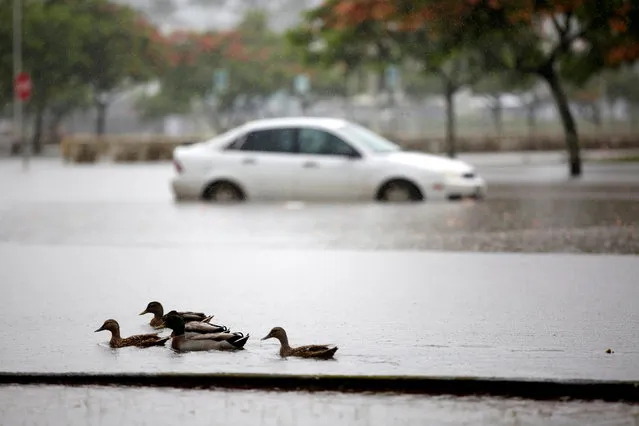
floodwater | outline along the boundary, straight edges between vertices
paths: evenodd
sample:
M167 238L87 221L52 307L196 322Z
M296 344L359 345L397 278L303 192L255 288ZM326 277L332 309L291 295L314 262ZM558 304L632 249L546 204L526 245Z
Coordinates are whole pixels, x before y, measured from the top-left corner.
M364 251L256 250L225 250L188 247L171 248L46 246L1 244L0 265L5 285L0 310L11 326L0 327L2 369L6 371L103 372L157 371L448 375L549 378L639 379L639 317L637 313L639 261L635 256L542 255ZM93 333L107 317L119 320L124 335L150 331L147 317L137 316L151 299L165 303L167 309L195 309L216 315L215 321L252 336L242 353L174 353L168 348L111 350L107 345L108 333ZM338 345L337 361L280 360L276 341L259 341L275 325L287 329L292 344L329 343ZM616 353L604 353L610 346Z
M628 168L617 172L624 182L618 188L602 185L612 179L608 167L599 169L606 179L556 184L534 166L523 175L541 176L537 182L508 183L516 168L484 168L493 192L483 203L432 203L404 206L361 204L342 205L286 203L228 206L173 203L168 187L170 165L130 165L64 166L54 160L35 161L29 173L22 173L18 161L0 161L0 276L2 284L1 371L27 372L219 372L383 374L525 378L639 380L639 258L639 193ZM0 387L0 418L42 424L65 411L67 418L56 424L99 423L149 423L175 415L196 424L252 417L264 424L314 424L316 412L349 424L386 424L397 417L410 425L432 416L441 425L471 419L476 424L584 424L636 424L636 408L612 404L533 403L514 400L288 394L192 391L20 387ZM167 309L201 310L215 315L214 321L252 335L244 351L177 354L165 348L111 350L107 345L108 333L93 333L107 317L119 320L124 335L151 331L148 317L137 316L151 300L160 300ZM292 344L331 343L340 346L334 361L279 359L277 342L258 340L275 325L286 327ZM109 409L112 405L124 406L123 413Z
M218 391L97 388L93 387L71 388L57 387L9 386L0 388L0 417L3 424L18 426L34 424L43 425L76 425L99 424L109 425L124 424L128 426L165 424L212 425L246 424L306 426L325 425L371 426L392 424L397 426L433 424L445 426L450 425L470 424L478 426L527 425L576 425L635 426L639 424L639 407L635 405L592 402L540 402L512 399L486 398L460 398L411 396L286 393L246 391Z
M372 203L342 204L317 204L283 203L216 206L199 203L174 203L169 190L169 180L173 173L170 164L132 165L62 166L58 160L35 162L28 173L22 173L18 162L0 162L0 242L66 245L132 247L195 247L211 249L236 249L421 250L480 252L555 252L639 254L639 168L634 175L621 165L616 175L605 167L591 172L590 183L578 181L549 185L547 180L560 172L558 167L534 168L523 175L541 176L531 184L504 185L518 175L516 166L483 169L489 183L489 198L486 202L424 203L401 206ZM601 186L612 174L624 182L617 187ZM628 184L628 176L636 177L636 185Z

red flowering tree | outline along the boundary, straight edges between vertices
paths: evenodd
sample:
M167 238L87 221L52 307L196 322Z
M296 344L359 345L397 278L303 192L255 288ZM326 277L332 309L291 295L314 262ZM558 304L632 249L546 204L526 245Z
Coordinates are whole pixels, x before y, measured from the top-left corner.
M292 42L306 51L309 57L327 64L342 64L348 66L370 66L382 74L387 63L400 64L424 74L434 74L439 78L446 103L446 137L448 154L453 158L456 154L456 119L454 97L459 90L475 83L482 77L483 56L481 50L467 46L448 32L430 24L438 12L429 7L411 8L399 1L387 0L329 0L307 14L307 22L293 32ZM316 45L321 45L325 48L317 52ZM383 86L384 79L380 78L383 90L388 89Z
M269 30L265 16L256 12L250 12L232 31L203 33L193 32L177 32L167 36L168 47L166 53L168 59L166 67L160 78L161 88L160 93L150 98L142 99L139 105L147 117L159 117L174 113L190 113L192 101L198 101L209 113L211 120L220 128L219 117L224 114L231 115L235 112L255 113L262 107L266 98L279 90L290 91L294 77L297 73L305 72L312 76L315 71L310 67L304 67L293 53L288 51L285 41L281 36ZM214 86L214 72L224 68L228 73L228 85L222 93L216 93ZM318 78L318 82L327 80Z
M631 0L365 0L329 0L309 14L309 27L311 32L328 40L334 31L355 31L367 45L396 42L399 50L411 52L411 57L420 58L414 51L423 51L422 59L425 67L445 63L463 52L470 53L484 69L513 71L523 74L534 75L546 82L553 96L563 125L570 162L570 176L579 176L581 172L578 132L564 88L565 80L581 85L604 69L635 61L639 56L639 2Z

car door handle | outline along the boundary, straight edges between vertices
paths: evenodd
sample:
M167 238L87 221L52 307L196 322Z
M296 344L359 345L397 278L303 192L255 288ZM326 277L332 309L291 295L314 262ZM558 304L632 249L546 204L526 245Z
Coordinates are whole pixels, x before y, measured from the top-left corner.
M243 160L242 163L243 164L251 165L256 164L256 160L253 158L247 158Z
M315 168L319 167L318 163L312 161L308 161L308 162L303 163L303 167L306 168Z

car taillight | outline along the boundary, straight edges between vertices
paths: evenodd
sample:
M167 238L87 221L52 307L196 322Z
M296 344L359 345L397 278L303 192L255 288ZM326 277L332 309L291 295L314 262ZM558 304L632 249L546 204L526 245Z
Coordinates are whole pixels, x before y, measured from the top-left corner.
M173 162L175 169L178 174L181 174L183 170L183 168L180 162L176 160L173 160Z

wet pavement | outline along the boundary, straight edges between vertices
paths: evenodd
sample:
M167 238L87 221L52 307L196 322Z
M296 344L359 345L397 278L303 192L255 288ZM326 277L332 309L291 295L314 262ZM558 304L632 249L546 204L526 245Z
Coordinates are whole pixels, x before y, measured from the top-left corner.
M29 173L22 173L19 161L0 160L0 268L3 288L0 309L16 326L0 328L2 370L71 372L170 371L452 375L639 380L638 286L639 170L636 165L589 164L586 179L574 182L564 177L564 164L477 164L491 187L485 203L432 203L404 206L373 204L315 204L285 203L224 206L173 202L167 183L173 173L169 164L73 166L52 159L34 161ZM252 335L244 351L237 353L203 353L175 354L167 348L110 350L107 335L93 332L106 318L117 318L126 334L150 331L145 318L136 315L152 300L161 300L170 308L202 310L216 315L216 321ZM337 343L337 360L328 363L278 359L276 343L258 341L274 325L287 327L292 343ZM104 399L94 395L82 402L82 391L68 390L57 400L58 391L20 388L18 395L44 391L51 404L36 409L15 403L13 413L28 411L34 417L71 404L82 419L109 415L81 408ZM577 424L582 415L595 420L598 412L615 424L635 424L636 414L610 404L602 413L588 404L574 407L552 406L547 412L554 424ZM461 400L419 399L414 412L430 412L445 425L447 417L477 409ZM495 408L495 402L477 401L489 424L500 424L499 416L511 408ZM314 398L302 395L292 403L292 417L312 409ZM409 409L400 415L389 400L375 401L358 396L407 420ZM166 391L150 391L141 397L140 406L166 398ZM191 413L203 398L195 397L175 411ZM257 397L264 410L274 409L269 394ZM376 415L363 420L352 420L349 424L374 424ZM106 391L117 402L127 391ZM0 388L1 401L12 401L6 388ZM544 413L544 405L531 405L530 412ZM338 398L327 397L326 407L336 407ZM241 401L245 396L239 394L224 401ZM532 415L529 424L546 424ZM507 415L503 424L516 424Z
M639 409L636 405L590 402L536 402L516 399L431 397L409 396L288 393L284 395L275 392L174 390L98 388L90 387L80 388L12 386L0 388L0 417L4 424L15 426L30 425L65 425L69 426L93 424L108 425L125 424L129 426L167 424L209 425L250 424L273 425L347 425L351 426L368 425L465 425L488 426L517 425L577 425L636 426L639 422Z
M134 165L62 166L58 160L38 160L27 174L22 172L18 161L0 162L0 241L13 243L116 246L292 249L429 250L500 252L554 252L639 254L639 168L636 164L603 165L597 164L587 165L586 173L591 183L551 177L566 170L562 164L533 165L522 168L509 165L479 167L490 184L488 200L480 203L428 203L400 206L371 203L345 204L314 204L284 203L217 206L198 203L174 203L167 184L173 173L170 164ZM539 176L522 183L512 183L511 176L518 173ZM610 185L610 175L627 178L618 184Z

